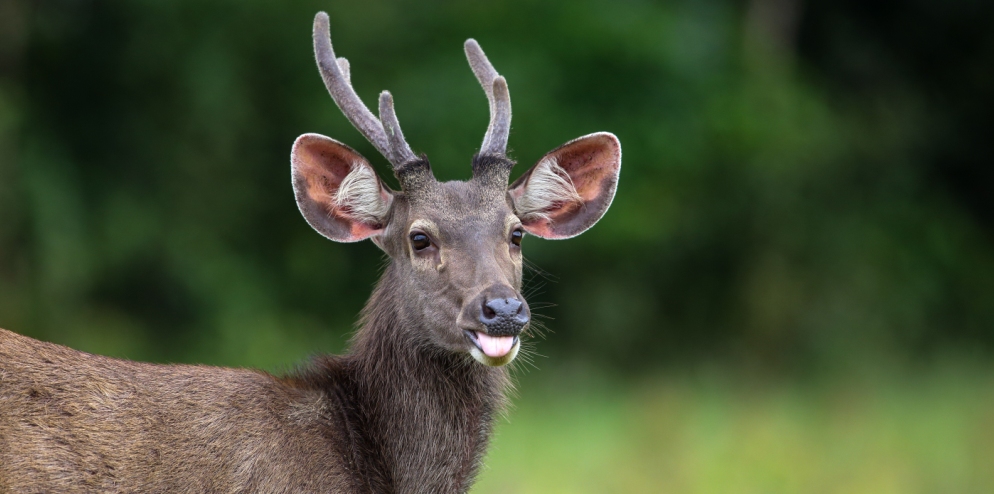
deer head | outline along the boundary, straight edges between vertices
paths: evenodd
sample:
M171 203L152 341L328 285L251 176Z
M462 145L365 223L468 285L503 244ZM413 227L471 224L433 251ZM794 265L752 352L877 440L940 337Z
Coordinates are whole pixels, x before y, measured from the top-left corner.
M313 39L318 68L333 100L349 120L390 163L402 189L397 192L384 185L368 161L347 145L319 134L304 134L295 141L291 155L293 185L299 209L312 228L333 241L353 242L369 238L390 257L389 273L397 319L406 329L409 344L440 351L468 355L487 366L501 366L513 360L520 346L519 335L529 326L530 310L520 292L522 280L522 240L526 233L548 239L565 239L582 233L603 217L615 194L622 155L618 139L608 132L586 135L554 149L511 185L507 184L514 162L505 155L512 113L506 81L495 70L475 40L466 40L465 51L470 65L489 99L491 120L479 152L472 159L473 177L467 181L437 182L426 157L415 155L403 136L389 91L379 94L379 119L363 104L351 86L348 60L336 57L331 44L327 14L319 12L314 20Z

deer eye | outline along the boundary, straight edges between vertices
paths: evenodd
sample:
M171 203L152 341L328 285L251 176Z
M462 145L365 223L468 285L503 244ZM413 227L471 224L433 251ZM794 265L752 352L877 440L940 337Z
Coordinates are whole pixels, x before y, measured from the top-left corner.
M429 238L426 234L419 232L413 232L410 236L411 243L413 247L416 251L420 251L425 249L431 246L431 242Z
M513 230L511 234L511 242L516 246L520 246L524 233L520 228L516 228L518 229Z

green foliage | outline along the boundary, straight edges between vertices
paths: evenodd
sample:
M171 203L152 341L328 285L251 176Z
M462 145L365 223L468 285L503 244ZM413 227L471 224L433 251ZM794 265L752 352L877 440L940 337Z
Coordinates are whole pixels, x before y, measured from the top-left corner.
M632 371L702 361L790 372L912 361L937 349L983 353L994 340L994 245L988 231L930 171L930 153L955 127L955 113L940 110L911 73L889 86L841 92L830 68L768 43L737 3L720 1L659 4L648 2L343 2L181 1L15 2L4 17L0 87L0 326L99 353L142 359L278 367L317 351L340 351L383 261L374 245L332 245L309 229L292 203L287 156L292 139L304 132L323 132L359 149L387 174L385 163L339 113L324 90L312 60L310 28L316 10L329 10L335 48L352 62L353 83L368 104L382 88L392 89L405 133L416 150L427 152L440 179L464 178L487 123L486 102L462 56L461 42L475 36L509 82L515 111L510 145L520 174L546 151L575 136L606 129L619 135L625 154L618 197L602 223L579 239L555 243L526 239L525 252L540 270L530 274L529 293L555 333L538 348L554 362L577 358Z

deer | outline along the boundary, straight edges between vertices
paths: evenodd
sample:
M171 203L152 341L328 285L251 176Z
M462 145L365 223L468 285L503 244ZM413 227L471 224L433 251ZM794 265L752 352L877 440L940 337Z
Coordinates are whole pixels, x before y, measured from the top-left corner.
M512 114L507 84L472 38L464 46L469 65L487 95L491 118L479 151L472 159L471 180L438 182L425 155L415 155L403 136L389 91L380 93L378 118L364 105L352 87L349 62L332 51L328 14L319 11L312 25L315 56L325 87L344 115L391 165L401 190L387 187L368 160L343 143L316 133L303 134L293 142L290 159L294 197L307 224L333 242L373 241L387 256L387 265L362 312L346 354L317 356L298 370L279 376L257 370L193 365L143 363L90 354L0 329L0 492L213 492L460 493L469 491L480 468L494 424L508 406L509 369L532 325L530 308L521 294L523 265L521 246L524 235L563 240L585 232L603 216L615 196L621 163L620 141L606 131L583 136L550 151L513 183L507 183L514 163L506 154Z

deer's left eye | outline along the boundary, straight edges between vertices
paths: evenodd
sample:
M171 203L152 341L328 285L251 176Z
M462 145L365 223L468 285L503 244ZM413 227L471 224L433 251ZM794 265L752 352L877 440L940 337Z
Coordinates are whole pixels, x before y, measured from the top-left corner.
M511 242L516 246L520 246L524 235L524 231L519 228L512 231L511 236Z
M431 246L431 242L429 238L425 233L415 232L410 235L411 244L416 251L420 251L425 249Z

